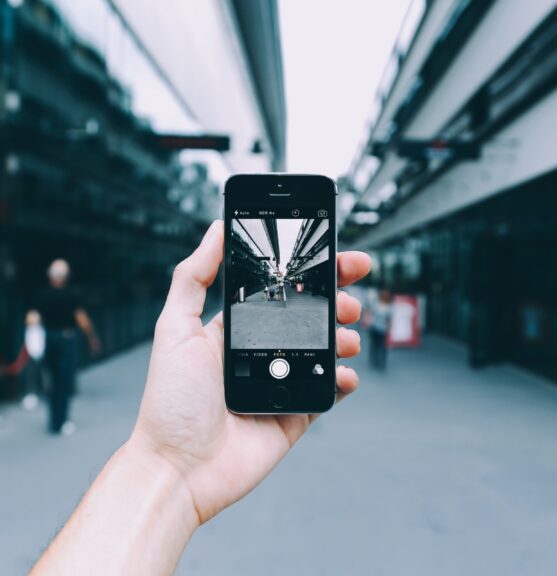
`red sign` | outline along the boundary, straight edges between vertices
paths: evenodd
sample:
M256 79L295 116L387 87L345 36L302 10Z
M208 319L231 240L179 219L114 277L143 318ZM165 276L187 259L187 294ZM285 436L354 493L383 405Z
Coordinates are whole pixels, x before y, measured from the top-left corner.
M156 139L159 147L171 150L193 149L200 150L213 150L225 152L230 150L230 137L223 135L209 135L211 134L195 135L165 134L157 134Z
M402 295L394 295L391 304L391 319L388 337L388 347L417 347L420 342L419 311L418 300L416 296Z

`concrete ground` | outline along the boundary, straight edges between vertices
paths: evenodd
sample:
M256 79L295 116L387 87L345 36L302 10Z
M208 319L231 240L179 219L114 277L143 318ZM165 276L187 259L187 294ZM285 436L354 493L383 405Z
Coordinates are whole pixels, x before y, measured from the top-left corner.
M263 290L247 297L245 302L233 304L231 308L231 347L237 349L262 348L276 349L285 348L303 348L316 349L328 347L327 325L328 309L328 300L321 296L313 296L308 293L297 294L294 289L286 285L286 302L278 301L265 301Z
M190 543L177 574L248 576L297 574L333 576L470 575L554 575L557 571L557 387L512 368L501 367L473 373L466 368L465 355L458 345L428 337L421 349L392 352L388 373L379 375L367 369L364 357L354 362L363 376L358 393L321 418L271 476L249 496L200 529ZM1 575L23 575L43 548L54 535L113 450L127 437L138 406L148 360L149 346L143 346L83 373L74 412L79 429L71 438L50 438L43 433L44 412L24 413L15 405L0 405L0 543Z

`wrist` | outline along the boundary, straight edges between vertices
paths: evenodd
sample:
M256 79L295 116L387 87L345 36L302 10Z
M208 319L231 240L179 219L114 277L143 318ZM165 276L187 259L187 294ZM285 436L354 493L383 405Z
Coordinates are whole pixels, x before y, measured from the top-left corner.
M137 438L131 437L110 459L62 531L35 567L33 574L74 574L78 565L81 569L79 574L173 574L181 553L199 523L193 500L186 484L173 467L144 448Z
M142 433L135 430L125 444L121 447L123 457L132 463L132 468L136 469L139 474L143 475L152 483L159 495L161 501L170 501L172 506L180 509L188 539L199 526L201 522L196 507L192 492L184 475L178 467L174 465L172 461L154 449Z

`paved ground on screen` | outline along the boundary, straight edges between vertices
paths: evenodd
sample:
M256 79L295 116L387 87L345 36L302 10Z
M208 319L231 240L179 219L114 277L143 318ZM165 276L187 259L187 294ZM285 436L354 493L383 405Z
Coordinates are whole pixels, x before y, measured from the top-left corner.
M262 291L248 297L244 303L236 303L231 308L231 320L232 332L231 337L232 347L240 349L251 348L283 348L287 342L287 348L327 348L328 344L327 330L328 308L328 299L322 296L313 296L309 293L298 294L290 286L286 286L287 302L277 301L266 301Z
M509 368L497 368L474 374L466 369L462 350L446 342L430 337L420 351L402 351L391 354L389 372L380 376L367 370L363 359L354 362L362 371L362 385L358 395L319 420L307 436L279 466L275 474L243 501L201 529L191 543L177 574L248 576L296 574L325 575L372 575L431 574L547 575L556 573L557 551L553 541L557 528L557 391L539 380ZM73 438L52 439L43 434L43 413L26 414L13 407L0 406L1 499L0 554L3 574L23 574L66 517L111 452L126 438L137 410L150 348L146 345L86 372L81 379L81 394L74 408L79 431Z

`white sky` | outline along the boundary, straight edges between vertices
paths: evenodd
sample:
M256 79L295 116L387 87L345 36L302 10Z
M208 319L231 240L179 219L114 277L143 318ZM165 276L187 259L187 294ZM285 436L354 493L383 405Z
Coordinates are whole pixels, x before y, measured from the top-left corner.
M409 4L409 0L279 0L280 21L288 116L287 170L293 172L321 173L335 178L347 171L364 131L364 125L370 114L374 95Z
M276 219L277 225L280 255L280 260L279 271L286 272L286 266L291 257L297 237L304 220L291 218L289 219ZM247 231L253 240L247 237L241 227L236 228L235 219L233 222L234 229L246 240L251 247L256 249L257 252L267 256L272 254L272 248L264 228L264 220L254 218L252 219L240 219L239 221L244 229Z
M279 240L279 246L281 258L279 269L284 273L286 270L286 266L290 259L291 258L295 243L302 224L305 221L301 219L277 219L277 224Z

